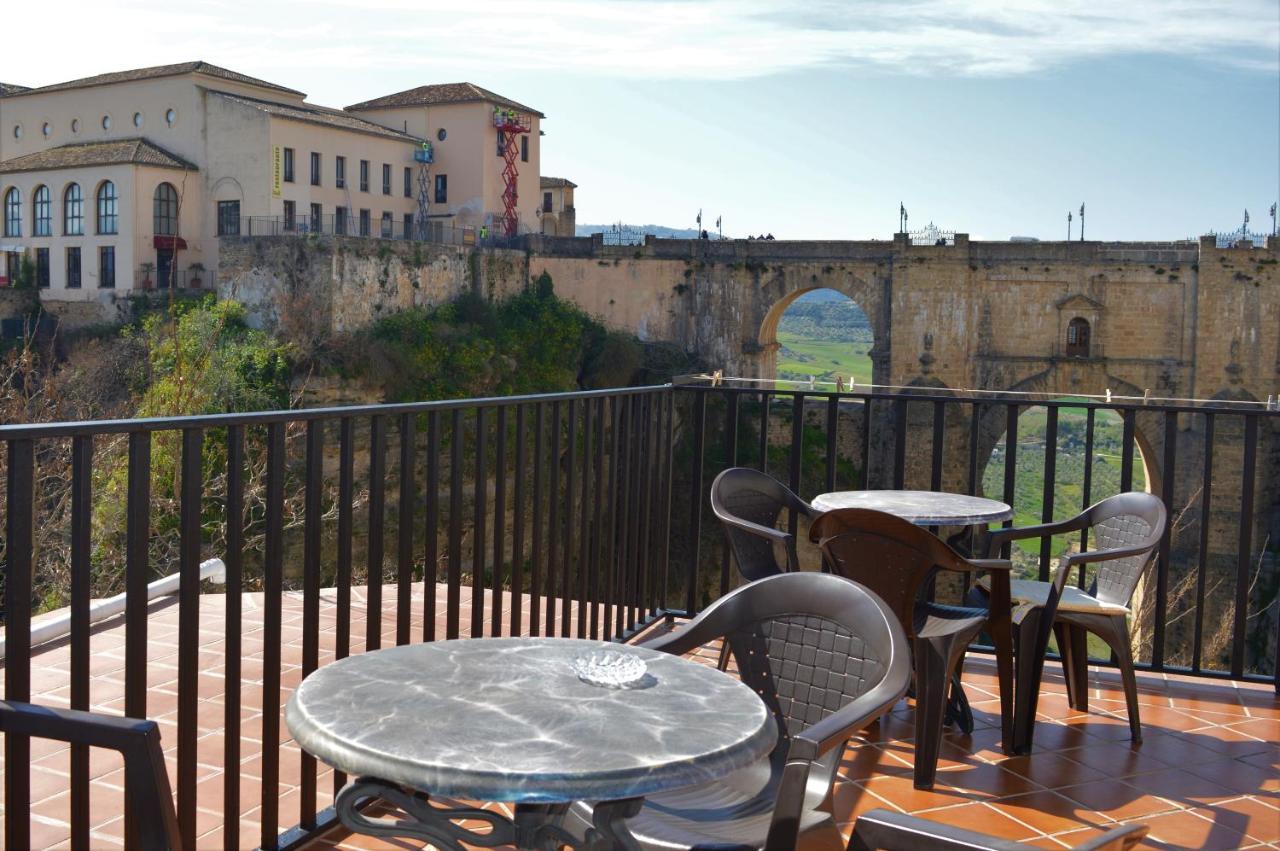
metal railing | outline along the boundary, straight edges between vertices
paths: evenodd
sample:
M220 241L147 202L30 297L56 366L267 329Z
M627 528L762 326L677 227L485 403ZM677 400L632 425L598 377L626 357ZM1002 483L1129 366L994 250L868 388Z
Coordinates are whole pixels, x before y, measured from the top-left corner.
M164 529L173 535L178 574L176 769L172 774L180 831L186 847L195 847L201 632L221 631L224 657L223 840L227 847L293 845L334 825L332 810L317 811L317 762L302 754L297 815L281 813L282 599L287 592L302 595L302 674L319 665L321 585L337 588L336 629L324 650L341 658L352 651L352 585L365 583L365 649L380 645L383 618L394 623L396 644L503 632L622 639L659 615L668 574L666 524L669 503L672 395L665 386L459 401L134 420L0 426L4 455L4 698L25 703L31 699L33 587L47 565L48 503L32 496L53 467L66 476L70 575L69 700L72 709L90 708L90 568L101 568L103 531L94 516L112 509L94 491L115 480L122 488L121 586L126 591L123 714L143 719L149 712L147 583L158 566L151 555ZM260 836L241 835L239 814L243 687L259 688L244 669L241 595L252 588L263 591L261 777ZM30 742L24 735L5 736L5 846L29 847ZM211 551L211 527L226 525L218 554L226 564L226 616L201 623L200 560ZM71 844L89 847L88 751L78 747L70 757ZM443 585L444 627L436 632L437 579ZM410 587L420 582L424 609L411 608ZM355 546L357 518L367 520L368 537ZM413 616L423 616L422 631L410 630ZM126 824L126 848L136 833Z
M685 560L685 612L695 612L736 584L729 552L710 512L708 488L715 475L729 466L752 466L776 476L804 498L839 489L882 488L984 493L983 474L993 453L1002 461L1003 475L986 494L1015 506L1029 471L1019 471L1019 452L1037 451L1020 438L1019 415L1034 407L1043 408L1044 437L1033 516L1018 518L1022 526L1069 516L1108 495L1097 484L1096 440L1104 416L1120 418L1118 492L1145 486L1165 501L1171 522L1134 618L1140 668L1273 683L1280 692L1280 667L1276 662L1280 631L1280 519L1273 508L1280 490L1280 473L1272 460L1280 446L1280 412L1263 403L1113 403L1004 394L962 395L948 391L862 392L801 391L696 383L677 385L677 422L688 423L690 456L702 462L675 465L672 544ZM1065 505L1055 497L1060 462L1070 455L1058 445L1064 411L1084 418L1079 502ZM1050 540L1041 543L1032 578L1048 579L1056 555ZM981 531L971 530L970 547L982 549ZM1087 536L1070 543L1087 549Z
M284 236L346 236L379 239L418 241L457 245L474 245L477 241L477 228L459 225L440 219L428 220L425 240L421 239L416 221L409 223L407 231L403 218L382 219L380 210L369 208L369 217L362 220L359 209L353 209L344 215L326 214L316 217L300 214L293 217L277 216L249 216L240 218L238 232L223 232L220 237Z
M126 595L123 712L141 719L149 712L147 581L170 568L155 553L174 553L178 574L176 769L172 773L182 837L191 846L196 836L202 633L221 635L223 659L222 816L224 844L290 848L334 826L334 813L317 805L317 763L282 748L282 600L301 596L301 675L316 669L321 658L358 652L352 590L366 584L364 649L379 647L385 625L397 643L521 632L621 639L663 616L690 616L737 584L736 571L708 503L711 479L727 466L758 466L803 495L864 486L981 492L987 459L997 449L1005 468L991 495L1015 504L1029 447L1018 419L1031 405L1044 408L1043 496L1033 523L1098 500L1096 445L1104 417L1120 418L1119 490L1141 484L1143 467L1174 518L1137 614L1146 669L1280 683L1276 663L1274 498L1280 412L1249 404L1134 404L932 392L829 392L683 382L664 386L515 397L156 419L0 426L3 450L4 699L25 702L32 696L31 615L50 559L70 564L69 704L90 707L90 597L104 595L95 574L110 557L103 512L118 511L119 582ZM242 834L239 776L245 687L262 691L262 766L258 836ZM24 736L5 736L6 847L29 845L30 743ZM1084 418L1082 493L1070 506L1054 501L1066 417ZM71 844L89 845L89 757L79 748L70 757ZM226 562L226 616L201 622L200 563L211 555ZM241 596L262 591L261 675L246 674ZM321 629L321 590L335 587L333 633ZM281 782L283 760L300 759L296 795ZM1046 541L1031 572L1047 577L1054 554ZM54 499L49 482L64 482L66 497ZM421 582L421 611L409 594ZM298 809L281 812L286 792Z

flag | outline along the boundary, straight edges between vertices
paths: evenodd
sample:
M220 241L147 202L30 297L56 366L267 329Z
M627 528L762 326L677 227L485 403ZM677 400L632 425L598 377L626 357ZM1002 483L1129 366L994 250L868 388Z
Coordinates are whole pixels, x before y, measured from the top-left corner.
M1249 215L1246 208L1244 212L1244 224L1245 222L1246 226L1250 219L1249 220Z
M717 217L716 226L718 230L721 226L722 217L719 216Z
M1080 209L1079 214L1080 212L1080 217L1083 218L1085 214L1085 207L1084 203L1082 203Z
M701 228L702 220L702 212L700 208L696 221L700 229Z

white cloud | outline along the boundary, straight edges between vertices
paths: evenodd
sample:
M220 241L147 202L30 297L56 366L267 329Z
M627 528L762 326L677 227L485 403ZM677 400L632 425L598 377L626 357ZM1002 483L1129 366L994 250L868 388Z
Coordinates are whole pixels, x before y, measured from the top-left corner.
M126 0L113 4L75 0L50 6L23 3L8 12L6 29L25 36L9 40L0 63L0 80L39 84L100 71L198 57L247 69L302 68L386 70L453 69L460 76L499 66L590 73L617 77L734 80L826 66L863 66L897 73L1008 76L1119 54L1188 56L1273 74L1280 69L1280 27L1275 0L1120 0L720 0L365 0L358 4L321 0L246 3L240 0L198 0L179 5L157 0Z

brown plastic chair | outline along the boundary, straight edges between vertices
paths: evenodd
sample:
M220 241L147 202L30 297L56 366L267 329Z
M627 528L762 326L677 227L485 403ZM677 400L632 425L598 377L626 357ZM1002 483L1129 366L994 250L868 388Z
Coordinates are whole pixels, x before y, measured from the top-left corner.
M55 708L19 702L0 701L0 731L7 735L21 735L114 750L122 753L130 808L137 824L137 848L147 851L167 851L181 848L173 799L160 744L159 727L154 721ZM11 813L10 818L23 818L23 814Z
M999 529L989 534L989 553L995 553L1008 542L1089 530L1090 551L1063 554L1051 582L1013 580L1010 593L1015 606L1029 610L1016 628L1019 651L1018 680L1025 675L1035 687L1019 688L1017 717L1033 720L1049 630L1052 625L1060 650L1070 707L1087 711L1087 632L1100 636L1117 658L1126 699L1132 741L1141 742L1142 738L1133 657L1127 620L1130 600L1144 571L1153 560L1167 523L1167 509L1157 497L1143 492L1129 492L1102 500L1069 520L1029 527ZM1088 591L1067 584L1073 569L1078 566L1083 574L1091 563L1098 566ZM980 585L971 592L967 602L980 602L985 591ZM1031 722L1027 722L1025 748L1031 746ZM1031 648L1024 658L1023 647Z
M681 655L720 638L729 644L742 681L760 694L776 721L778 738L772 752L760 762L718 780L647 797L639 814L626 820L640 847L652 849L816 849L842 851L844 842L830 808L832 788L847 740L889 710L904 695L910 679L909 644L893 612L877 596L858 584L830 574L803 572L770 577L745 585L726 595L685 626L644 646ZM571 807L566 826L582 835L591 824L591 804L582 802ZM687 723L696 727L699 718L690 717Z
M928 530L896 516L874 510L851 508L824 512L810 528L810 538L819 542L825 561L835 573L866 585L885 600L913 641L915 676L915 748L914 787L926 790L933 787L950 685L960 690L960 672L967 647L984 629L991 633L996 646L1002 705L1002 725L1006 743L1011 740L1012 647L1007 604L1002 608L982 602L970 607L948 606L927 601L926 592L938 571L969 573L984 570L1007 579L1010 563L1003 560L967 560Z
M858 817L848 845L848 851L1028 851L1036 846L991 836L930 819L876 808ZM1149 828L1141 824L1130 824L1114 828L1079 845L1073 846L1074 851L1126 851L1138 845L1148 834Z
M782 511L792 511L814 520L819 513L784 485L766 474L750 468L730 468L719 474L713 482L711 490L711 504L713 511L723 524L739 570L748 581L799 569L795 538L791 533L775 528ZM774 550L774 544L781 544L786 554L788 564L779 566Z

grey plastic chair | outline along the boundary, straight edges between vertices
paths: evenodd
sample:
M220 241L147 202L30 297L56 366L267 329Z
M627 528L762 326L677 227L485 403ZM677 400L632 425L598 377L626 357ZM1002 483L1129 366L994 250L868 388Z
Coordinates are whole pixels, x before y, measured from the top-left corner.
M129 800L126 804L133 813L137 827L137 847L143 851L167 851L181 847L174 805L162 752L158 725L153 721L56 708L20 702L0 701L0 732L9 735L21 735L119 751L122 755ZM26 818L25 814L13 813L9 817Z
M748 582L785 572L793 572L799 569L795 537L775 527L783 511L793 511L814 520L820 513L778 481L764 473L750 468L730 468L720 473L713 482L711 490L711 504L713 511L723 524L739 570ZM779 565L774 550L774 544L781 544L786 554L787 565Z
M810 538L819 542L825 562L833 572L866 585L889 605L912 640L915 675L915 743L914 786L929 790L934 784L949 687L962 710L960 727L970 733L973 725L959 680L966 648L985 629L992 634L996 650L1002 705L1002 734L1006 742L1012 742L1012 680L1013 662L1008 605L991 605L985 598L966 608L929 602L926 591L939 571L999 574L1006 585L1011 564L1005 560L969 560L926 529L893 515L868 509L848 508L825 512L810 528Z
M723 597L687 625L644 646L682 655L719 638L729 643L741 680L760 694L776 721L778 737L772 752L761 761L720 780L647 797L639 814L626 821L643 849L815 849L841 851L845 844L830 809L831 791L847 740L889 710L904 695L911 675L907 639L893 612L876 595L849 579L809 571L769 577L744 586ZM565 821L580 836L591 824L591 804L574 804Z
M1055 633L1061 656L1070 707L1087 711L1088 675L1087 633L1098 635L1116 655L1125 694L1132 741L1142 742L1136 680L1128 622L1130 600L1144 571L1153 561L1168 519L1165 507L1159 498L1145 492L1129 492L1102 500L1069 520L1029 527L999 529L989 534L989 553L995 553L1008 542L1089 530L1089 550L1062 555L1052 581L1013 580L1010 592L1014 606L1030 610L1014 628L1019 648L1018 675L1037 687L1018 690L1017 717L1033 719L1050 627ZM1088 565L1097 565L1095 576L1087 591L1067 583L1074 568L1079 567L1083 575ZM980 601L986 591L979 585L970 592L969 601ZM1031 722L1026 723L1026 742L1019 742L1019 749L1031 747Z
M848 845L848 851L1028 851L1036 846L990 836L938 821L876 808L858 817ZM1150 829L1145 825L1131 824L1114 828L1088 841L1073 847L1074 851L1128 851L1144 839Z

